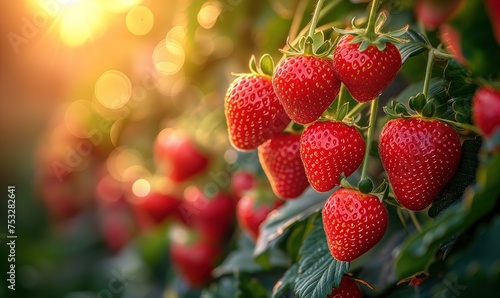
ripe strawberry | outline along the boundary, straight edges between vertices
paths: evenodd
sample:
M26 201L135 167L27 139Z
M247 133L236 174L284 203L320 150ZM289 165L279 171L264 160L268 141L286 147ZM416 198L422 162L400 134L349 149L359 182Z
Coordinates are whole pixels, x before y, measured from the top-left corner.
M208 283L212 278L211 274L221 256L223 251L219 244L204 240L194 231L187 230L185 231L177 231L172 234L172 241L169 253L170 258L174 267L179 274L186 282L190 287L199 288Z
M324 192L330 190L340 183L340 175L343 173L346 177L352 174L359 166L363 159L365 151L365 142L360 134L355 127L346 125L341 122L316 122L308 126L301 135L300 151L306 174L309 182L314 189L320 192Z
M329 197L326 202L322 212L324 228L329 248L335 259L347 262L351 261L362 255L378 243L385 233L388 221L388 215L387 211L380 200L376 197L372 195L362 193L357 190L345 188L340 188Z
M280 133L260 146L258 149L259 160L265 173L269 180L274 193L279 197L285 199L290 199L298 197L309 185L300 155L300 134L292 133Z
M197 148L194 142L186 133L179 130L168 128L161 131L157 137L155 145L155 156L157 164L162 170L166 170L170 179L176 183L183 182L201 172L207 167L209 160L207 156Z
M474 123L479 127L486 137L491 137L500 127L500 90L487 87L480 87L476 92L473 98L473 105L472 110Z
M143 197L140 197L134 200L136 212L146 217L155 225L162 223L166 219L170 217L176 217L180 216L180 207L182 200L176 197L172 194L164 193L157 191L152 191Z
M357 298L361 298L362 294L361 290L355 281L351 278L344 276L343 276L338 288L337 289L333 288L333 290L331 294L326 297L329 298L350 298L348 297Z
M415 12L416 18L420 20L427 30L433 30L444 24L457 9L462 0L417 0L415 4Z
M273 75L272 84L277 95L286 112L293 121L302 124L310 123L319 118L335 99L340 89L340 81L334 73L331 59L305 55L299 55L295 56L291 56L279 63Z
M449 24L444 24L439 27L440 39L448 52L453 55L456 60L461 64L467 66L469 62L466 59L463 54L461 43L461 38L459 32Z
M285 129L290 120L274 91L270 77L260 75L250 74L241 76L234 80L228 89L225 98L225 110L226 120L228 128L229 138L233 147L239 150L251 150L255 149L264 142L271 138Z
M215 242L220 240L227 236L231 228L235 209L233 199L229 196L221 192L216 194L210 198L205 195L202 190L196 187L188 187L185 192L183 205L180 207L183 220L186 224L202 232L203 237Z
M395 45L389 42L385 44L385 48L382 52L373 44L369 45L367 49L363 51L359 50L360 44L350 44L354 37L351 35L344 35L340 40L334 52L333 65L337 75L349 91L353 98L359 102L366 102L375 98L393 81L399 70L402 64L401 55Z
M258 238L259 232L259 228L261 224L273 210L283 205L284 201L274 196L274 194L269 194L264 190L255 190L246 193L238 202L236 210L237 218L238 222L242 229L246 231L254 241Z
M256 183L257 183L257 179L254 173L248 171L240 170L232 174L230 183L231 187L232 193L236 198L238 200L248 191L255 187Z
M494 34L497 44L500 45L500 2L496 0L483 0L486 9L489 15L490 20Z
M459 165L461 154L461 145L457 133L451 126L436 120L430 120L419 118L412 118L408 119L395 119L388 122L384 127L380 135L379 150L381 160L397 199L403 206L411 210L418 211L428 207L444 186L453 176Z

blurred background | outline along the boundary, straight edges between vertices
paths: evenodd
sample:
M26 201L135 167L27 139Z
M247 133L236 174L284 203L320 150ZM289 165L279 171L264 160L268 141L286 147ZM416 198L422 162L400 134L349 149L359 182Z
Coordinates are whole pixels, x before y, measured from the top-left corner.
M175 297L189 294L189 288L173 274L168 255L169 228L172 224L168 207L152 200L148 208L141 205L151 194L174 197L174 210L187 189L196 187L212 194L228 188L228 165L238 158L227 142L223 105L225 90L234 77L230 74L246 72L250 54L260 55L271 48L275 56L285 40L298 1L271 1L267 2L231 0L214 1L106 0L26 0L0 2L0 123L2 145L0 150L1 188L14 185L16 189L16 292L7 290L7 250L4 244L6 234L7 194L0 205L1 260L0 297ZM184 144L171 156L192 150L200 153L201 165L196 174L180 173L177 178L167 176L190 166L182 163L176 171L158 144L157 137L161 130L170 141ZM173 159L185 161L177 155Z

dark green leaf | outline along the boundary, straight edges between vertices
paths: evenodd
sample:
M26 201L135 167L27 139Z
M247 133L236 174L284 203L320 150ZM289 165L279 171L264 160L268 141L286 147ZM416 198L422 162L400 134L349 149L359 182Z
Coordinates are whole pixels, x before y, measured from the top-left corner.
M325 297L331 293L333 287L338 287L343 275L348 272L349 266L349 262L341 262L334 259L329 250L326 240L326 236L323 227L322 218L319 214L313 218L312 223L314 227L305 240L300 251L302 256L299 262L299 266L298 275L295 282L295 292L300 297Z
M321 210L327 198L327 195L318 193L311 189L308 189L302 196L294 200L289 200L275 212L266 219L262 225L259 237L257 240L254 255L256 261L264 266L269 266L269 256L267 252L272 248L283 242L288 236L292 227L293 227L298 223L307 219L313 214Z
M254 278L249 277L244 274L238 274L237 290L234 297L241 298L264 298L268 297L267 289Z
M475 176L479 163L478 157L477 155L481 146L481 142L477 140L466 140L462 145L462 152L460 164L454 176L446 185L438 196L434 201L428 212L429 216L434 218L440 213L452 204L462 197L462 195L466 188L475 181Z
M450 60L447 65L444 74L444 79L450 83L447 89L448 96L452 98L453 102L452 108L455 113L455 120L462 123L472 124L471 115L471 104L473 96L477 88L477 85L471 83L472 80L470 72L463 67L455 60Z
M409 42L397 44L396 45L400 52L402 60L402 65L409 57L417 55L421 53L426 50L428 42L426 38L419 33L410 29L400 37L404 38L409 40Z
M233 274L236 269L239 272L254 273L266 270L261 265L255 262L253 258L254 244L250 238L244 234L241 234L238 240L237 249L231 251L228 256L224 259L223 263L214 269L213 273L216 277L228 274ZM290 265L289 258L284 253L276 249L271 249L269 252L269 260L270 266L277 268L286 268Z
M273 289L272 298L280 297L281 294L290 289L293 289L295 285L295 281L298 275L299 265L298 263L295 263L286 271L282 278L278 281Z

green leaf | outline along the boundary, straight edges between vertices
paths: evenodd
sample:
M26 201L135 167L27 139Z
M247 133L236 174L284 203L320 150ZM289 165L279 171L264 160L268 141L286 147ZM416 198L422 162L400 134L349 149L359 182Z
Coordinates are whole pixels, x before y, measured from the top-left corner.
M401 37L409 40L409 42L396 44L396 45L400 52L402 60L402 64L404 64L406 60L410 57L420 54L426 50L429 43L425 37L419 33L410 29L408 29Z
M259 62L260 69L263 75L272 76L274 71L274 62L272 58L269 54L264 54L261 58Z
M345 117L346 116L349 109L349 102L346 102L341 106L337 112L336 119L340 121L342 121Z
M473 96L477 88L475 84L471 83L472 81L471 73L454 60L450 60L448 63L444 72L444 79L449 82L447 90L448 95L452 98L453 102L452 106L455 114L455 120L462 123L472 124L471 115L471 104Z
M254 244L249 237L242 233L238 239L237 249L231 251L221 264L213 271L214 276L218 277L227 274L232 275L236 269L239 272L253 273L260 272L266 270L261 265L255 262L253 256ZM290 264L289 258L282 252L276 249L271 249L269 252L269 266L276 268L287 268Z
M255 261L264 266L269 266L269 256L268 252L271 248L276 247L281 243L287 239L292 228L298 223L308 219L311 215L316 213L322 209L327 198L325 194L318 193L311 189L309 189L300 197L293 200L288 200L285 204L270 215L262 224L260 234L257 240L254 252Z
M257 74L258 74L258 71L256 59L254 55L252 55L249 61L249 68L252 73Z
M241 298L264 298L268 297L267 289L254 278L251 278L244 274L238 274L237 289L236 294L235 292L234 297Z
M399 278L407 277L417 272L425 270L434 260L436 253L442 244L459 232L468 228L492 209L500 195L500 157L500 153L490 159L480 166L476 175L476 184L465 192L463 200L460 204L453 205L443 212L436 220L426 223L420 231L407 238L401 247L400 253L396 261L396 272Z
M462 145L462 152L460 164L455 174L449 182L445 186L433 203L428 212L429 216L434 218L452 204L461 198L466 188L470 185L475 182L475 175L479 164L479 160L477 155L481 146L481 142L478 140L465 140Z
M323 227L322 216L319 214L312 219L313 229L304 241L301 250L302 257L299 262L298 276L295 281L295 293L300 297L325 297L331 293L333 287L338 287L344 274L348 273L349 263L335 260L329 250L326 240L326 236Z
M289 289L293 289L295 285L295 281L298 275L299 265L298 263L295 263L286 271L282 278L278 281L273 289L272 298L281 297L279 296Z

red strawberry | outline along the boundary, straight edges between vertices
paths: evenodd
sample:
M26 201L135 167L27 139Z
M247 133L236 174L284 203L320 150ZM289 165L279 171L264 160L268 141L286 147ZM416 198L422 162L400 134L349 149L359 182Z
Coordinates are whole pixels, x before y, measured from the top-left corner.
M362 294L361 290L355 281L351 278L344 276L341 281L338 288L337 289L333 288L333 290L331 294L326 297L328 298L350 298L348 297L357 298L362 298Z
M472 110L474 123L479 127L486 137L492 136L500 127L500 90L494 89L490 87L480 87L476 92L473 98L473 105Z
M256 181L256 177L254 173L246 171L241 170L236 172L232 174L230 183L232 192L236 198L237 199L239 200L244 194L246 192L253 188L257 182Z
M180 216L180 206L182 201L178 198L171 194L166 193L162 193L158 191L152 191L143 197L139 197L134 201L135 205L136 212L147 217L153 224L157 225L161 223L169 217L176 217Z
M415 14L416 16L428 30L433 30L437 28L448 20L452 14L456 11L459 5L462 0L417 0L415 6Z
M363 159L365 151L365 142L361 135L355 127L346 125L341 122L316 122L308 126L302 133L300 151L308 180L312 187L319 192L324 192L330 190L340 183L340 175L343 173L346 177L352 174L359 166Z
M158 136L155 145L155 157L159 167L168 171L168 177L177 183L185 181L204 170L207 166L209 162L208 157L198 149L192 139L185 133L179 130L168 128L161 131Z
M489 15L493 30L497 44L499 44L500 46L500 1L496 0L484 0L484 3L486 7L486 9Z
M215 242L224 238L230 230L235 208L233 200L230 196L220 192L209 198L198 187L189 187L185 192L183 205L181 207L181 212L184 222L202 232L203 237Z
M273 89L271 78L266 76L249 74L238 77L230 86L227 91L225 99L225 112L229 135L229 138L233 147L239 150L251 150L255 149L264 142L285 129L290 120Z
M451 126L436 120L430 120L418 118L395 119L388 122L384 127L380 135L379 150L382 163L387 173L389 181L399 202L408 209L416 211L424 209L429 206L447 182L451 179L458 167L461 155L461 145L457 133Z
M454 56L455 59L461 64L467 66L468 62L464 56L461 45L461 40L459 32L449 24L444 24L439 27L440 38L447 51Z
M211 273L222 254L222 248L216 243L206 241L199 237L195 232L187 230L187 231L182 230L172 233L172 242L170 248L169 255L173 265L176 270L182 277L190 287L198 288L203 286L209 282L212 277ZM195 235L185 235L190 233Z
M273 75L272 84L277 95L286 112L293 121L302 124L310 123L319 118L335 99L340 89L340 81L334 73L331 59L327 58L321 58L314 56L299 55L297 56L291 56L279 63Z
M333 64L336 74L349 91L353 98L359 102L367 102L377 97L395 78L401 66L402 62L400 53L394 44L387 42L384 50L380 51L374 44L369 45L367 49L361 52L359 51L360 44L351 44L353 37L352 35L344 35L340 40L334 52Z
M302 194L309 185L300 155L300 134L292 133L281 133L261 145L258 149L259 161L271 184L272 189L277 196L284 199L290 199L295 198Z
M246 231L250 235L253 240L256 240L259 234L259 228L261 224L273 210L283 205L284 201L279 199L272 194L268 194L263 190L254 190L246 193L238 202L236 211L238 222L242 229Z
M351 261L362 255L378 243L385 233L388 221L388 215L387 211L380 200L375 196L368 194L364 194L355 189L340 188L331 195L326 202L322 212L324 228L329 248L335 259L347 262Z

